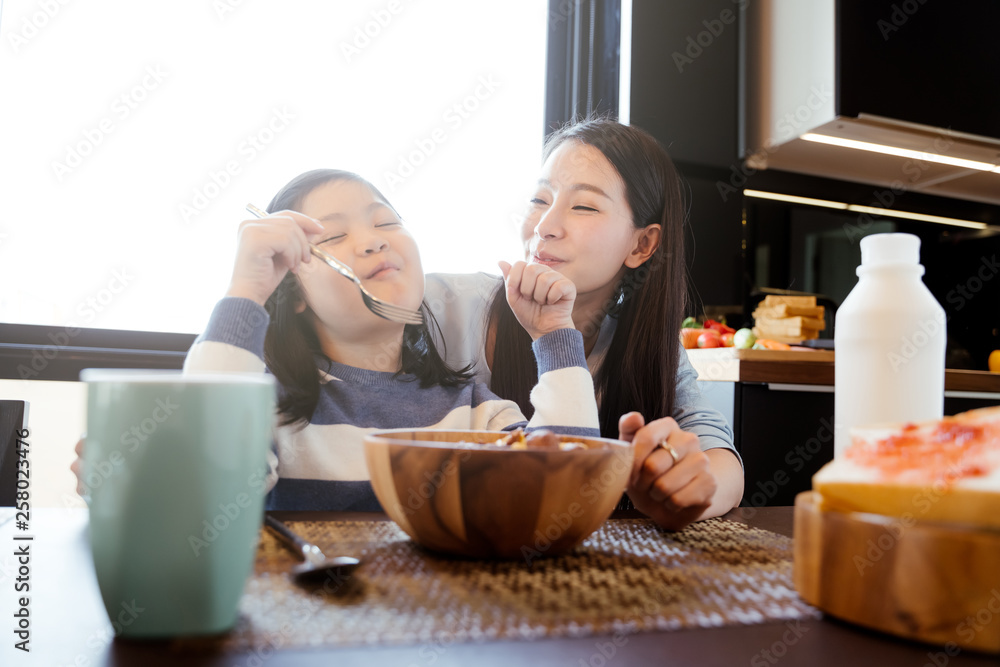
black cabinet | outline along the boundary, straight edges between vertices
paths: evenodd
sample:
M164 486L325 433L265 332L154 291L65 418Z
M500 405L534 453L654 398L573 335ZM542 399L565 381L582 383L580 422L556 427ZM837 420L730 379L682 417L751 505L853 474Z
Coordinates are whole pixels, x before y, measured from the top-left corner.
M744 506L793 505L796 494L811 488L811 476L834 457L833 430L834 396L833 392L772 389L768 384L737 383L738 404L734 416L734 437L745 466Z
M665 145L675 161L682 164L710 165L725 170L738 163L737 110L739 106L738 53L740 22L740 5L732 0L701 0L697 2L663 2L659 0L636 0L632 5L630 122L649 131Z
M996 86L1000 57L996 44L1000 36L1000 4L993 0L965 0L961 2L930 2L914 0L838 0L837 5L838 46L837 63L838 114L851 117L867 114L987 137L1000 137L1000 87Z
M730 305L743 303L742 200L740 189L745 181L738 152L738 111L739 105L738 54L741 3L730 0L704 0L694 3L636 0L632 5L632 17L629 122L650 132L665 146L688 186L689 224L684 243L693 285L693 302L688 314L701 314L701 304Z

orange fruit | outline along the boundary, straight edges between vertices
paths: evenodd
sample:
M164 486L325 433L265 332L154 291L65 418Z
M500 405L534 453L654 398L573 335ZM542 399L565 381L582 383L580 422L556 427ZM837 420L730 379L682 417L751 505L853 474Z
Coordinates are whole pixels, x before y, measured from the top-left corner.
M988 361L988 367L991 372L996 373L1000 373L1000 350L993 350L989 356Z
M681 336L682 346L687 349L698 348L697 339L705 330L701 328L683 328L681 331Z

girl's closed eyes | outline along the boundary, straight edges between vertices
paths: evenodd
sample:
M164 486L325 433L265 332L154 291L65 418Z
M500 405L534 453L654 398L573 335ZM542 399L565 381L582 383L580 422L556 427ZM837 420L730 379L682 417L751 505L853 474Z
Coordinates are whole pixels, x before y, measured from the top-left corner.
M387 221L373 225L374 228L383 229L390 229L398 227L399 228L403 227L403 222L396 220L398 221ZM339 241L347 237L347 233L340 233L335 235L325 238L317 242L315 245L319 245L335 241Z

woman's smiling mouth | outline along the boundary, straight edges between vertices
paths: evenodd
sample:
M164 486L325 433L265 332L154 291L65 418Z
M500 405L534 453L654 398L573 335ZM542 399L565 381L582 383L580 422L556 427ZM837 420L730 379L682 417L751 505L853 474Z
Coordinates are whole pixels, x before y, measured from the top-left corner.
M564 260L544 252L534 252L531 257L531 262L548 266L553 266L562 263Z

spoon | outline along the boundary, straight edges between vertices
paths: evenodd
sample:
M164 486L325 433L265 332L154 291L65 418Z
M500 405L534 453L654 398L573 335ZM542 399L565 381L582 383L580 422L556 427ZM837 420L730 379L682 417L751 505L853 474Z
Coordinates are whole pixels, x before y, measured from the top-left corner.
M361 562L356 558L343 556L327 558L319 547L307 541L292 531L284 523L269 515L265 515L265 525L276 533L289 548L299 554L303 562L292 568L291 573L297 578L303 580L317 580L329 575L337 577L348 575L356 569Z

